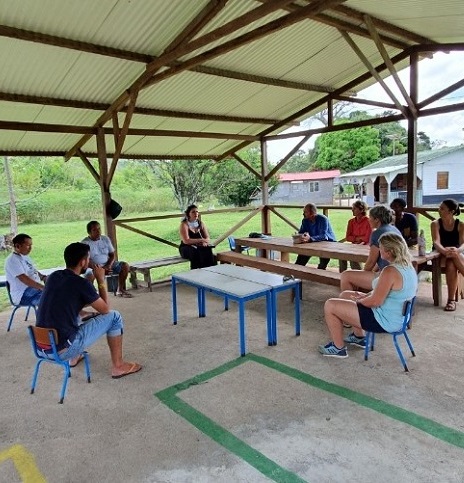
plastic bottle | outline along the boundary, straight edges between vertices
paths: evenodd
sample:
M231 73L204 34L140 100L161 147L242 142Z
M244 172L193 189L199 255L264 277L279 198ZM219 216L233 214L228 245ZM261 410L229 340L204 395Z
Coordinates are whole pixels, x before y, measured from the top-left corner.
M421 228L418 238L418 255L421 256L425 256L426 252L426 247L424 234L424 230L422 229Z

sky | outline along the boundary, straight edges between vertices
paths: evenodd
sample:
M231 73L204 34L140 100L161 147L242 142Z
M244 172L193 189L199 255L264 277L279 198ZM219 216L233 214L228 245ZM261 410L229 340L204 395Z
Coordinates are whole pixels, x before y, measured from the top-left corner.
M424 59L419 64L419 101L424 99L462 79L464 60L464 52L453 52L449 54L436 53L432 59ZM449 147L464 143L464 111L449 114L425 117L418 120L418 131L423 131L430 137L431 141L439 141L438 147L445 146ZM288 140L268 142L268 157L271 163L275 164L287 154L301 138L295 138ZM358 97L377 101L392 102L380 85L374 85L358 93ZM432 104L427 107L436 107L452 103L464 102L464 87L448 95L445 99ZM321 127L320 123L316 121L306 121L299 127L294 127L284 132L293 132L305 129ZM392 78L385 79L388 85L403 105L407 104L397 88ZM408 90L409 80L409 68L398 73L407 91ZM363 105L357 105L354 109L366 111L374 115L383 110ZM306 151L314 146L315 135L301 148ZM407 121L400 121L402 126L407 129Z

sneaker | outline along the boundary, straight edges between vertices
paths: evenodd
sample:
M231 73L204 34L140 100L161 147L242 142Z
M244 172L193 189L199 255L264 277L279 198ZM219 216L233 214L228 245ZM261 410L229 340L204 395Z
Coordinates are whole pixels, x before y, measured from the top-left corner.
M344 342L351 344L364 349L366 346L366 338L364 337L357 337L354 333L350 333L344 340Z
M325 356L332 357L344 358L348 357L348 353L347 352L346 347L339 349L335 346L333 342L330 342L324 346L322 345L319 346L318 349L321 354Z

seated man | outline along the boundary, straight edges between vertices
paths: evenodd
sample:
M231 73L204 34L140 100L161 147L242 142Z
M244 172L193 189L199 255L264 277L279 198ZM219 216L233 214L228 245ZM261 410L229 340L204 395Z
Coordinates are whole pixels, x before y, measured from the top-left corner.
M409 248L417 245L418 231L418 226L417 219L415 215L404 211L406 206L406 202L401 198L396 198L391 202L390 207L394 211L395 215L395 224L396 228L400 231Z
M122 348L123 320L119 312L110 310L108 304L104 268L98 265L93 269L98 285L98 293L88 280L79 276L87 270L89 263L89 246L85 244L76 242L67 246L64 252L66 269L56 271L49 276L42 297L37 316L37 326L56 329L58 333L58 342L57 347L61 360L70 360L71 366L75 366L81 359L79 355L102 336L106 334L111 357L111 376L116 379L140 371L143 366L134 362L127 362L123 361ZM86 312L82 309L89 304L97 313ZM82 318L85 322L80 324Z
M125 262L121 262L115 261L115 251L111 241L107 236L101 234L101 229L100 224L96 221L91 221L86 225L88 236L81 241L90 246L90 258L89 267L93 270L98 266L104 268L106 274L118 274L118 288L117 295L126 298L132 298L132 295L126 291L126 282L129 272L129 265Z
M309 203L304 207L303 218L299 233L303 235L301 240L305 243L323 241L336 241L335 235L331 226L329 219L324 215L317 214L317 208L313 203ZM302 265L306 265L311 257L300 255L299 254L294 264ZM325 270L330 260L330 259L321 257L317 268Z
M44 284L46 276L37 271L30 257L28 256L32 249L32 238L26 234L19 234L13 238L13 252L5 259L5 266L6 278L10 286L10 293L13 303L17 305L38 305L44 288Z

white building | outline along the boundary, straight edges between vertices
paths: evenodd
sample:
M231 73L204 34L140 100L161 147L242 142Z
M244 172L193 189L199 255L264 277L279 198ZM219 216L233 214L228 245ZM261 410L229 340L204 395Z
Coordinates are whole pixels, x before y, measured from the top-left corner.
M417 157L417 192L415 206L436 205L448 197L464 203L464 145L418 152ZM370 206L374 202L389 204L393 199L398 197L406 199L407 187L407 154L402 154L385 158L353 172L340 175L340 182L344 184L354 184L362 187L362 191Z

